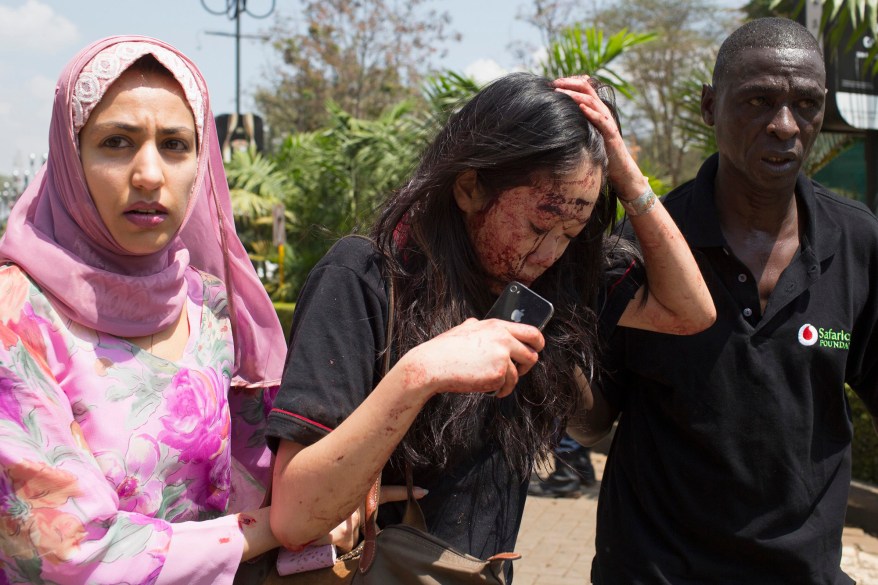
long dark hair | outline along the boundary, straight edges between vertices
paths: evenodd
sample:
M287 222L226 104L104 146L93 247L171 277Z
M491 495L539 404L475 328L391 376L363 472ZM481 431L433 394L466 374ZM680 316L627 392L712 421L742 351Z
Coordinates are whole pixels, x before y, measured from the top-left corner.
M588 160L606 173L606 154L602 138L570 97L554 90L549 80L532 74L518 73L503 77L483 89L451 117L426 150L410 181L385 203L371 233L386 261L386 274L394 279L396 331L394 351L399 355L471 317L483 317L494 300L453 195L453 183L462 172L475 169L480 187L492 198L513 187L535 184L547 175L560 181ZM429 401L398 448L393 461L404 457L419 468L440 472L473 455L486 441L500 447L511 467L527 478L534 458L550 448L560 425L573 411L581 395L574 379L580 369L587 377L595 370L598 342L595 306L603 272L602 239L615 218L616 197L604 187L586 227L569 245L562 257L532 284L534 289L554 303L555 315L545 329L546 345L537 364L508 399L498 400L479 394L440 394Z

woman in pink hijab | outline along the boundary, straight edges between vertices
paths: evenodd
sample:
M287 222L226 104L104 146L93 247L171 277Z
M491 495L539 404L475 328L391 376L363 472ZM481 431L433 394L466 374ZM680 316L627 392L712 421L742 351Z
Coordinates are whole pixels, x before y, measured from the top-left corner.
M14 209L0 244L0 567L0 582L107 583L231 583L239 563L278 545L269 529L268 509L259 509L271 459L262 438L263 422L281 375L286 346L275 312L234 230L228 190L204 79L193 63L167 43L143 37L112 37L89 45L68 64L57 85L51 124L49 158Z

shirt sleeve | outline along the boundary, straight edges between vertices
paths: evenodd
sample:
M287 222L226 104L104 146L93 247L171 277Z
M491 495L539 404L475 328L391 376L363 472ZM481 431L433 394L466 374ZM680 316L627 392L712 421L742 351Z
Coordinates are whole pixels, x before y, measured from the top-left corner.
M614 243L611 239L606 256L606 264L603 287L599 299L599 325L602 336L606 339L612 335L623 313L639 289L645 282L645 271L642 263L637 260L630 248L636 244L620 240Z
M0 314L0 493L0 562L8 582L91 583L231 583L243 549L243 537L233 516L210 521L173 524L157 517L119 510L119 496L105 477L86 443L63 389L58 385L46 359L46 346L54 341L42 320L26 309L10 318L8 303Z
M602 335L607 337L612 334L628 305L635 295L641 285L640 270L633 259L625 265L620 266L606 273L606 283L604 291L604 297L599 314L599 323Z
M173 533L162 570L158 577L156 585L183 585L191 583L207 585L216 583L231 584L239 565L244 543L236 515L229 515L207 521L172 523ZM204 546L211 542L213 546Z
M374 386L380 373L376 366L378 355L383 349L387 306L387 299L376 267L370 263L336 258L344 249L331 251L329 260L325 259L310 274L298 301L293 321L287 358L280 389L269 417L267 434L270 447L276 450L280 438L306 445L312 444L340 424L365 398Z

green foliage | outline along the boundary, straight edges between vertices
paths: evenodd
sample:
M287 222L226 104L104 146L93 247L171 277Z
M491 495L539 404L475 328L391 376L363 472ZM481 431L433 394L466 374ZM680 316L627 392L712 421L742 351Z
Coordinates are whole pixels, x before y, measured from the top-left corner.
M849 400L854 429L853 436L852 452L853 478L859 480L878 484L878 434L873 424L871 416L863 403L850 388L846 386L846 392Z
M252 149L234 152L231 161L225 166L230 192L237 233L255 266L264 270L266 261L276 261L277 252L272 245L272 211L275 205L284 204L289 190L288 176L278 168L275 162ZM292 219L288 212L286 220Z
M845 51L851 50L859 39L866 35L878 38L878 0L751 0L744 8L749 19L764 16L785 16L796 19L805 7L806 1L817 1L822 8L820 27L830 47L840 48ZM872 75L878 75L878 43L869 50L868 61L872 66Z
M286 175L278 170L274 162L252 149L234 152L231 161L225 166L230 192L233 211L237 224L250 224L271 215L274 205L282 202L288 188Z
M649 176L648 179L650 187L656 195L660 197L668 193L675 185L669 185L664 181L662 179ZM645 172L648 169L644 169Z
M717 145L713 129L704 123L701 112L701 96L703 84L710 82L712 75L712 64L705 62L686 78L673 87L674 99L680 103L679 122L680 130L692 147L700 152L702 157L717 151Z
M430 121L434 127L441 127L452 113L458 109L461 105L473 97L481 88L477 82L468 76L450 70L427 77L423 87L423 93L430 107Z
M294 310L297 303L275 302L274 307L285 335L289 334L291 328Z
M562 30L560 35L549 46L547 59L542 68L542 75L551 79L573 76L585 73L612 87L630 99L635 89L614 70L609 65L627 50L656 39L655 33L636 33L623 29L604 40L604 32L594 27L584 29L575 26Z
M780 16L796 20L804 5L798 0L750 0L742 9L748 20L770 16Z
M309 271L336 239L370 223L379 204L387 195L400 186L413 169L423 145L424 133L422 120L413 112L411 102L402 102L374 120L357 119L334 104L328 107L329 118L326 127L318 131L290 134L281 145L276 158L279 169L289 177L288 208L293 216L288 229L288 253L284 273L289 285L283 289L270 289L275 300L294 300Z
M833 133L824 132L818 135L806 161L803 170L808 176L812 176L828 165L831 161L850 148L856 143L857 136L853 134Z
M550 79L587 74L612 87L627 97L633 96L634 88L610 67L611 63L631 48L647 43L657 36L651 33L634 33L623 30L605 39L604 32L594 27L584 28L577 26L562 28L550 43L546 62L541 67L540 74ZM430 76L424 84L424 95L433 112L432 118L435 127L441 125L456 108L477 93L481 88L473 79L452 70Z
M878 0L820 0L823 6L823 11L821 19L821 30L826 32L831 46L841 47L843 42L846 50L851 50L858 39L867 34L878 37ZM870 49L870 58L874 59L876 52L876 48ZM800 6L804 5L805 0L800 0ZM778 4L781 0L775 0Z

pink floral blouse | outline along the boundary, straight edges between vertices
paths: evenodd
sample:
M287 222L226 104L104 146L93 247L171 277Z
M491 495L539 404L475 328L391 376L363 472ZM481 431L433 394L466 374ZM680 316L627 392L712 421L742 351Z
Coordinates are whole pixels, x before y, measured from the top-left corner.
M263 424L274 393L230 388L233 348L224 289L218 280L190 269L187 273L190 336L182 359L174 363L158 357L126 341L62 319L36 285L15 265L0 266L0 568L0 583L231 583L242 553L243 539L234 512L260 505L270 457L263 439Z

